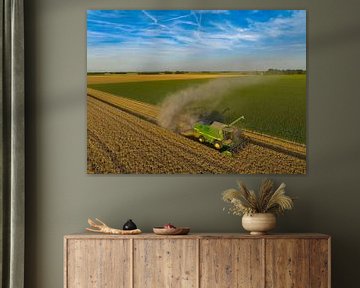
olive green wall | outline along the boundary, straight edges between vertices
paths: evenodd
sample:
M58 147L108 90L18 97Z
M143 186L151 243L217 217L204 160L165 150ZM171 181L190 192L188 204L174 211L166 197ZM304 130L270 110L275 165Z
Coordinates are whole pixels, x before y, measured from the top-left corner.
M273 177L277 182L284 181L288 186L288 193L299 196L295 210L279 220L279 232L321 232L333 235L333 287L359 287L360 231L359 214L360 192L360 138L358 126L360 102L359 82L360 52L360 23L358 16L360 6L358 1L317 0L313 1L239 0L235 1L147 0L140 1L100 0L96 1L80 0L26 0L26 64L27 138L26 287L41 288L62 288L63 234L83 231L88 216L98 217L115 226L119 226L130 217L146 232L153 226L168 222L178 225L190 225L193 231L230 232L241 231L239 218L229 215L222 211L221 191L235 184L235 179L241 178L253 187L260 181L261 176L90 176L86 174L86 104L85 100L86 78L86 9L112 9L304 9L308 11L308 176L279 176Z

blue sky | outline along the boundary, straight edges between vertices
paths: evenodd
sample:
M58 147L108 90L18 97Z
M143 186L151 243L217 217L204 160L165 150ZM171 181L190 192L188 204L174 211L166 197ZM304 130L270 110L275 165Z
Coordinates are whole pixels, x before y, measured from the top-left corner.
M154 10L88 10L87 17L87 23L88 71L153 71L176 70L199 71L207 70L216 71L230 70L234 71L249 70L266 70L270 68L287 69L306 69L306 11L302 10Z

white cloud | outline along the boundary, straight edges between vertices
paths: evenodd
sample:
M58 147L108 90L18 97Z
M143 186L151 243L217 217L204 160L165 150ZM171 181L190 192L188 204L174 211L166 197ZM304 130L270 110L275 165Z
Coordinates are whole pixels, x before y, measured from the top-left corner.
M187 15L183 15L175 17L174 17L167 19L164 20L164 22L172 21L176 20L190 17L192 14L185 14Z
M234 70L249 69L252 62L254 69L259 69L262 61L271 67L276 67L275 63L285 63L282 57L288 61L286 68L294 68L293 66L304 68L306 61L306 43L305 39L306 27L306 15L304 11L296 11L287 16L278 16L262 22L249 19L247 25L239 25L229 21L207 22L207 26L202 26L202 15L206 13L221 14L224 10L198 11L166 19L157 18L155 13L143 10L143 15L147 21L131 26L127 24L119 24L115 26L119 33L88 31L88 69L94 71L102 67L108 67L109 71L129 71L145 69L154 70L182 69L187 70L209 70L213 69L224 70ZM98 19L94 24L108 26L112 22ZM124 32L128 29L133 29L130 33L121 33L122 28ZM289 60L293 54L294 61ZM194 29L189 29L193 26L198 26ZM285 41L282 37L287 37Z
M260 34L261 32L262 37L270 37L274 38L279 37L283 35L291 36L298 35L305 35L306 31L306 13L302 10L294 11L291 16L286 17L282 16L276 17L269 20L265 22L257 22L253 20L247 19L250 24L250 30L251 30Z
M117 29L120 30L128 32L130 32L134 30L130 25L115 23L110 21L98 20L92 19L88 19L88 23L94 24L97 26L95 27L109 28L117 30Z
M147 17L153 21L154 23L158 23L158 20L148 12L146 10L142 10L142 13Z
M194 10L198 13L203 14L222 14L227 15L229 14L229 10Z

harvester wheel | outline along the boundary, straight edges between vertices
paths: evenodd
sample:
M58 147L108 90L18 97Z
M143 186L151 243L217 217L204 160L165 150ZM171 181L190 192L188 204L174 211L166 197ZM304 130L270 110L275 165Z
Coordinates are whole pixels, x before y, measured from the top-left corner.
M220 150L222 147L222 143L219 141L215 141L214 144L213 143L215 149Z
M205 141L205 140L204 136L200 136L198 139L200 143L204 143Z
M229 157L233 155L232 152L231 152L228 150L225 151L220 154L227 156L229 156Z

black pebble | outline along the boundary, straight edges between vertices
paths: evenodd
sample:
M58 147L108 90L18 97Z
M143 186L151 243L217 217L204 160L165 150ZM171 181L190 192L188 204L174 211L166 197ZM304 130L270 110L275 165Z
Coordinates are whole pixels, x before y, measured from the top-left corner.
M137 227L135 223L130 219L123 225L123 230L133 230L137 229Z

